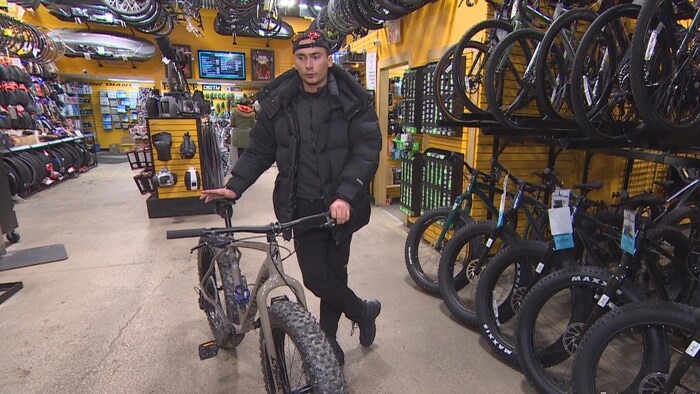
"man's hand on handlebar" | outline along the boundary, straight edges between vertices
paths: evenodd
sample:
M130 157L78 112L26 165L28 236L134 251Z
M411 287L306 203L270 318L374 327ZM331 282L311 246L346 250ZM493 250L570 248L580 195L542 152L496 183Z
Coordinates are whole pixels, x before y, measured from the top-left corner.
M330 206L329 210L331 217L335 220L338 225L343 224L350 220L351 210L350 204L346 201L341 199L336 199Z
M199 198L200 200L204 200L205 203L208 203L214 200L219 199L225 198L233 200L237 199L236 193L229 189L225 188L219 188L217 189L202 190L202 194Z

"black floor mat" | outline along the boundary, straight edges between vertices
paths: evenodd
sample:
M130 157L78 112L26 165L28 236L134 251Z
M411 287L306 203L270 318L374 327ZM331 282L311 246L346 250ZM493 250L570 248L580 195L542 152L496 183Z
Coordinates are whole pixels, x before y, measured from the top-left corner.
M0 257L0 271L15 269L33 265L48 263L57 261L66 260L68 257L67 253L63 244L55 244L53 245L46 246L14 251L8 251L6 255Z

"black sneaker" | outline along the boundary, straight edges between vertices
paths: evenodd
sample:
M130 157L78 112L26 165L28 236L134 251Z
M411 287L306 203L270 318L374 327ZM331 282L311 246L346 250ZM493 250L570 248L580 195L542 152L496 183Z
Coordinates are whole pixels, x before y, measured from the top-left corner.
M329 339L329 342L336 358L339 366L343 366L344 364L344 353L342 349L338 343L336 339Z
M380 302L376 300L365 301L366 313L366 319L362 322L358 322L360 333L360 344L364 347L370 347L374 341L376 333L376 326L375 321L381 310L381 306Z

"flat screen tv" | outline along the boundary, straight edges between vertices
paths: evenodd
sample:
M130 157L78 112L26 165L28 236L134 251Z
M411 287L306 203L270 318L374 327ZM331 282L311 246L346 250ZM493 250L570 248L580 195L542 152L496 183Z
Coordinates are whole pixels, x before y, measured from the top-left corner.
M245 54L240 52L228 52L218 51L198 50L199 68L199 73L201 78L212 79L246 80Z

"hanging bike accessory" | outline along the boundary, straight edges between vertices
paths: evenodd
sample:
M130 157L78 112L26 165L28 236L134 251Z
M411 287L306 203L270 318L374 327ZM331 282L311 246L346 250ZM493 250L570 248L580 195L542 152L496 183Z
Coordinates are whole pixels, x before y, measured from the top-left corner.
M201 182L200 176L198 171L192 165L185 174L185 185L188 190L197 190L200 188Z
M170 151L172 144L172 135L167 132L163 132L152 135L153 145L155 146L157 155L157 159L161 161L168 161L172 159Z
M154 183L159 187L171 187L177 185L177 174L172 172L167 166L161 169L158 174L154 175Z
M196 145L192 139L188 130L183 137L183 141L179 147L181 157L185 159L191 159L195 156L196 152Z

